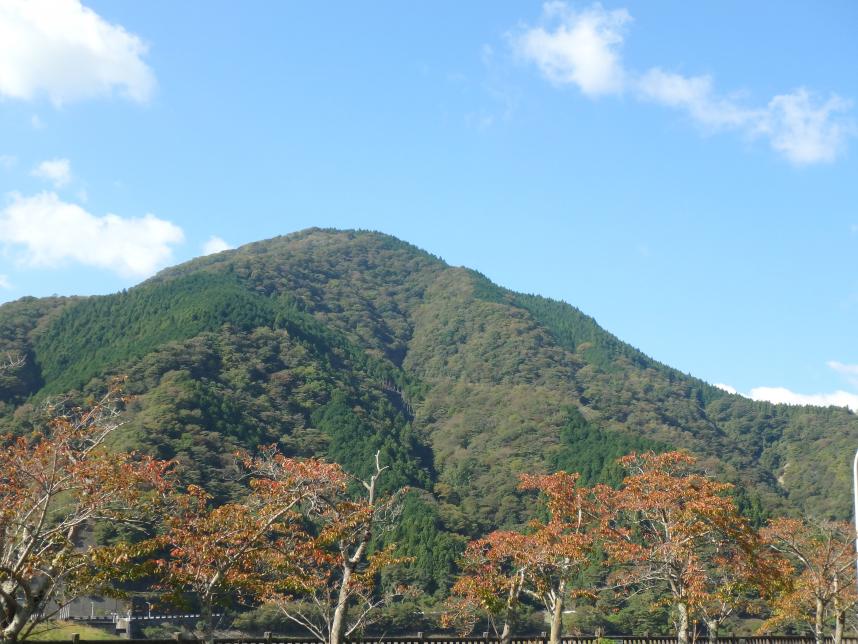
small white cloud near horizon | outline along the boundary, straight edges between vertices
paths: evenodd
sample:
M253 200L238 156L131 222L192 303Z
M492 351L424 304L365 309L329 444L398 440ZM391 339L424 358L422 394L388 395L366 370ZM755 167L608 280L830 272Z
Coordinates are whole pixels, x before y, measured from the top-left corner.
M829 406L847 407L853 411L858 413L858 394L842 390L838 390L831 393L803 394L796 392L784 387L758 387L751 389L749 397L754 400L763 400L775 403L782 403L796 405ZM840 375L853 387L858 388L858 364L847 364L832 360L826 363L828 367Z
M0 274L0 289L11 289L12 286L7 275L3 274Z
M528 28L511 38L514 51L520 56L535 63L546 78L555 85L575 84L585 95L592 97L623 92L625 71L621 62L619 52L626 24L632 20L627 9L607 11L598 3L581 12L575 11L564 2L554 1L543 4L543 26Z
M218 236L212 235L202 246L204 256L232 249L235 247Z
M69 159L57 158L42 162L31 171L31 175L43 179L52 183L56 189L66 186L71 180L71 168Z
M0 50L0 96L22 100L33 100L45 95L55 106L79 100L113 95L116 90L123 98L142 103L151 99L156 83L154 73L142 60L149 48L137 35L128 32L120 25L109 23L78 0L4 0L0 5L0 40L4 45Z
M36 130L40 130L45 129L46 125L42 119L38 115L32 114L30 121L31 127Z
M736 388L730 385L722 383L713 383L713 386L731 394L739 394Z
M783 387L757 387L751 389L749 396L753 400L770 402L778 404L847 407L853 411L858 412L858 394L838 390L832 393L808 394L797 393Z
M179 226L150 214L137 218L124 218L114 214L97 217L76 204L62 201L55 192L44 192L28 197L11 192L8 203L0 212L0 239L6 248L16 253L16 260L27 266L55 268L71 262L110 270L124 277L147 277L168 263L172 256L172 246L184 241L184 233Z
M587 97L631 91L634 98L685 112L694 123L710 130L732 130L751 138L764 138L774 152L796 166L833 162L844 152L848 139L858 134L858 128L848 115L854 103L835 94L823 98L803 87L773 97L762 106L747 107L732 96L717 94L711 76L687 76L652 67L642 73L624 67L621 57L625 26L633 20L627 9L605 10L598 2L585 11L574 11L563 1L555 0L543 4L542 26L525 28L510 40L515 53L536 66L547 80L557 86L574 85Z

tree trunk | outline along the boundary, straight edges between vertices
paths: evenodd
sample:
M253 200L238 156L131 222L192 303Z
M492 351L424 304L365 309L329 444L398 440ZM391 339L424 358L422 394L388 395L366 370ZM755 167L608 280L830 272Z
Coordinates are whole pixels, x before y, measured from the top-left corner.
M203 625L203 638L206 644L214 644L213 614L211 598L201 598L201 621ZM131 625L129 621L129 631L131 627Z
M687 605L683 602L680 602L676 604L678 614L677 623L677 644L689 644L689 618Z
M840 581L839 576L836 572L833 580L834 588L833 607L835 619L835 629L833 639L833 644L841 644L842 642L846 616L846 612L842 607L842 603L840 593Z
M709 644L717 644L718 632L719 625L717 620L713 619L705 620L708 633L708 640Z
M328 644L342 644L348 601L350 580L352 573L352 567L349 565L344 565L343 570L343 576L334 613Z
M842 644L843 635L846 617L845 611L841 610L837 610L835 617L835 627L833 639L833 644Z
M817 598L816 601L815 622L814 629L815 640L816 644L824 644L823 624L824 620L824 604L821 599Z
M4 644L16 642L22 630L26 626L31 614L30 608L19 604L6 625L0 634L0 640Z
M507 598L505 609L503 629L500 636L500 640L499 644L510 644L511 640L514 612L516 606L518 602L523 582L523 572L520 571L515 581L510 585L510 589Z
M557 596L554 602L551 619L550 638L550 644L560 644L560 640L562 631L563 601L562 591Z
M511 640L511 633L512 629L509 620L504 622L502 631L500 635L500 639L499 644L510 644Z

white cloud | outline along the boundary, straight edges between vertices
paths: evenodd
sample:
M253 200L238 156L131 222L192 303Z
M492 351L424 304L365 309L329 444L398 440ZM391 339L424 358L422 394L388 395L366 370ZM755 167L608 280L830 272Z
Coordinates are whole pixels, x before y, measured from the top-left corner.
M0 169L5 170L9 170L13 168L17 163L17 158L12 155L0 155Z
M9 289L11 288L11 284L9 280L7 275L1 274L0 275L0 289Z
M114 214L97 217L75 204L64 202L54 192L45 192L29 197L12 192L8 205L0 213L0 239L6 247L18 251L18 260L30 266L55 267L71 262L108 269L129 277L146 277L170 261L173 245L184 241L183 231L177 225L149 214L139 218L124 218Z
M854 411L858 412L858 394L840 390L830 393L808 394L800 394L783 387L758 387L751 390L750 397L755 400L765 400L776 403L782 403L798 405L831 406L847 407ZM827 366L842 376L852 386L858 388L858 364L847 364L836 361L828 361Z
M213 235L203 244L203 255L213 254L234 248L234 247L221 238Z
M582 12L576 12L559 0L543 5L543 22L554 26L529 28L513 39L513 48L519 55L536 64L544 76L555 85L575 85L587 96L616 93L629 88L638 100L655 103L685 112L697 124L713 130L727 129L737 131L750 138L763 137L776 153L796 165L832 162L840 156L848 141L858 130L847 114L852 108L852 102L833 94L824 100L803 88L775 96L762 106L748 107L732 96L716 94L711 76L686 76L653 67L641 74L623 67L621 57L624 29L632 18L626 9L607 11L597 4Z
M733 394L738 394L737 389L727 384L719 383L715 383L714 386L728 393Z
M754 400L796 405L830 406L847 407L854 411L858 411L858 394L839 390L832 393L810 394L800 394L783 387L758 387L751 389L750 397Z
M38 115L35 114L31 116L30 122L33 129L39 130L43 129L47 126Z
M854 387L858 388L858 364L846 364L836 361L828 361L827 366L842 376Z
M795 165L801 165L834 161L845 146L846 141L854 132L853 124L840 116L851 108L851 103L835 95L822 102L803 88L772 98L764 108L753 109L745 107L728 97L719 96L714 93L710 76L687 77L653 68L638 79L637 88L642 99L684 111L698 124L715 129L736 129L751 137L762 136L767 138L772 149Z
M71 180L71 169L69 160L58 158L57 159L47 160L42 162L31 171L31 175L52 182L55 188L59 188L68 184Z
M796 165L835 161L845 146L846 140L855 133L854 124L837 116L850 110L853 103L834 94L823 102L818 101L803 87L792 93L776 96L770 101L763 119L757 126L757 130L768 137L772 148Z
M149 47L137 36L127 31L120 25L110 24L78 0L3 0L0 4L0 84L0 96L29 100L45 95L56 105L89 98L112 95L116 89L124 97L137 102L145 102L152 96L156 82L153 72L142 60Z
M686 77L678 74L665 72L659 68L652 68L636 81L640 98L667 106L687 111L693 119L704 125L712 127L731 127L742 126L755 118L755 112L741 108L729 100L713 96L712 79L708 76Z
M625 73L618 51L623 41L623 34L626 24L632 20L626 9L607 11L597 4L584 11L576 12L564 3L555 1L543 4L543 20L545 26L528 28L512 39L514 48L521 57L536 64L546 78L556 85L575 84L585 95L594 96L622 92Z

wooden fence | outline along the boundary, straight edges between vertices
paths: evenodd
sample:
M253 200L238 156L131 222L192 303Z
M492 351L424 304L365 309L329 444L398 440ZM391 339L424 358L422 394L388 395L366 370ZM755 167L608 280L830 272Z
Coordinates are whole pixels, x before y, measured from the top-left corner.
M347 640L347 644L499 644L499 638L486 636L472 637L442 636L425 636L419 634L410 636L368 637ZM561 638L562 644L594 644L599 640L613 644L677 644L677 637L659 636L606 635L599 638L592 636L565 636ZM801 636L741 636L719 637L716 644L814 644L814 638ZM316 638L298 637L273 637L267 634L263 637L215 638L215 644L325 644ZM83 640L73 636L70 640L40 640L38 644L127 644L131 641L144 641L150 644L176 644L179 638L167 639L137 640L120 639L104 640ZM511 644L547 644L549 638L544 634L516 636L511 639ZM858 637L843 637L842 644L858 644ZM697 638L697 644L708 644L707 638ZM833 644L833 638L825 638L826 644ZM196 640L182 639L183 642L192 642Z

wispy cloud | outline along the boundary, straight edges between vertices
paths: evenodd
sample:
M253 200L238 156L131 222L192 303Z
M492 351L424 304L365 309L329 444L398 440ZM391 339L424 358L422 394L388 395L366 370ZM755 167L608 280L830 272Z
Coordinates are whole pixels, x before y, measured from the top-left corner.
M116 90L123 97L138 102L145 102L150 98L156 85L155 76L143 60L149 48L142 40L119 25L107 22L94 11L82 5L79 0L4 0L0 6L0 96L24 100L45 96L56 105L91 98L112 95Z
M520 101L520 91L510 83L507 77L508 66L499 62L494 48L487 44L483 44L480 53L480 59L485 73L484 78L479 84L479 96L482 102L477 109L469 111L465 114L465 122L468 127L480 131L486 131L496 125L510 121L518 108ZM468 82L468 78L460 74L448 75L448 81L464 87Z
M68 184L71 180L71 167L69 159L60 158L48 160L42 162L31 171L31 175L43 179L52 183L55 188L61 188Z
M0 274L0 289L9 289L12 287L10 282L8 276L4 274Z
M17 260L25 265L43 267L57 267L70 262L107 269L127 277L146 277L171 260L172 246L184 240L183 230L173 223L150 214L137 218L124 218L112 213L101 217L91 214L77 204L65 202L50 191L28 197L13 192L9 197L9 203L0 213L0 243L15 254Z
M854 387L858 390L858 364L846 364L836 361L828 361L827 366L842 376Z
M667 72L659 68L651 68L636 80L635 88L639 98L673 108L685 111L696 121L704 126L717 128L742 126L750 121L762 117L763 112L758 110L742 109L731 100L716 96L713 89L713 79L709 76L687 77L679 74Z
M776 153L796 165L831 162L837 159L845 148L847 140L858 131L849 115L853 103L835 94L824 97L802 87L773 97L763 105L747 106L733 96L716 92L712 78L708 75L688 76L653 67L641 73L627 68L622 61L621 52L625 31L632 18L626 9L606 10L598 3L583 11L575 11L562 1L544 3L540 25L525 27L511 38L514 51L522 58L534 64L548 81L558 86L573 85L588 97L628 92L641 101L655 103L684 112L692 121L709 130L734 130L750 138L764 138Z
M0 155L0 169L7 171L11 169L17 165L17 157L10 155Z
M233 246L218 236L212 235L203 245L203 255L208 255L220 252L234 248Z

